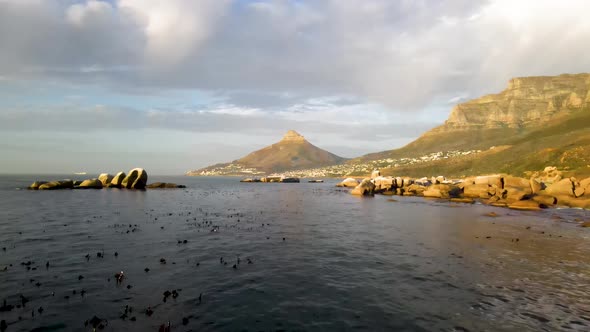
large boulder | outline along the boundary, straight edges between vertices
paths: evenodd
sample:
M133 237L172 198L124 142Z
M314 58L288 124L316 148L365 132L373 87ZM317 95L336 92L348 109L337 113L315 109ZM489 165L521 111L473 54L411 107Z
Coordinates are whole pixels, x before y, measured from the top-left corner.
M541 172L535 172L532 176L534 179L540 183L544 183L545 185L549 185L557 182L561 180L562 178L562 172L557 169L556 167L552 166L548 166Z
M395 179L391 177L385 177L379 176L373 179L373 183L375 184L376 190L377 191L388 191L395 187L394 185Z
M503 178L503 189L507 189L511 188L526 192L527 194L531 194L533 193L531 187L530 180L528 179L517 177L509 176L507 176Z
M546 195L536 195L531 199L534 201L544 205L549 206L557 204L557 200L555 197Z
M522 210L537 211L541 209L542 208L546 208L546 206L538 202L530 200L524 200L526 201L521 201L513 202L507 206L511 209Z
M590 209L590 198L574 198L573 196L567 195L564 195L560 196L556 196L557 201L557 205L562 206L575 207L577 208Z
M586 197L590 198L590 178L586 178L586 179L580 181L580 183L579 187L583 190L583 194L578 196L588 196Z
M371 174L371 179L374 179L381 176L381 174L379 170L380 169L374 169L372 173Z
M102 189L103 187L103 182L98 179L89 179L82 181L82 182L78 187L78 188L83 189Z
M574 183L571 178L567 178L559 181L548 186L544 191L549 195L557 197L560 196L568 196L575 197L574 191L575 187Z
M356 195L362 196L373 195L375 190L375 185L368 179L364 179L362 182L351 191L351 194Z
M359 183L356 179L352 178L347 178L335 186L340 187L345 187L354 188L358 186L359 184Z
M27 189L32 190L38 190L40 186L47 183L47 181L36 181L32 183Z
M126 178L126 174L124 172L120 172L116 174L111 181L109 186L112 187L121 187L122 185L123 180Z
M473 179L475 185L476 184L485 184L499 188L503 188L504 186L503 177L500 175L487 175L485 176L478 176Z
M98 179L102 184L102 186L106 186L110 184L114 177L113 176L113 175L107 173L103 173L99 175Z
M425 190L424 190L422 194L424 197L437 198L449 198L448 191L445 190L439 187L437 187L441 185L432 185Z
M462 190L458 187L453 185L445 184L435 184L428 187L424 190L422 194L424 197L441 198L458 198L462 195Z
M508 202L512 202L524 200L532 195L530 189L528 190L520 188L511 187L507 187L507 188L500 192L500 197Z
M423 196L423 192L427 189L426 187L415 183L405 188L404 194L407 194L407 196Z
M73 189L75 183L71 180L62 180L60 181L54 181L48 182L43 184L38 187L39 190L48 190L69 189Z
M478 183L470 185L467 185L463 184L463 193L464 197L475 198L488 198L494 195L495 193L495 188L493 188L493 193L490 192L492 191L486 180L486 183Z
M148 177L147 173L144 169L140 168L136 168L129 171L128 175L124 178L121 184L123 188L132 189L144 189L147 183Z

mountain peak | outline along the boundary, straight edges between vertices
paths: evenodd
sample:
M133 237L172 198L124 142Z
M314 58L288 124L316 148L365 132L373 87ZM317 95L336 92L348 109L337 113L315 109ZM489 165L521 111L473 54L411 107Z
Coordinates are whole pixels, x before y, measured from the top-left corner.
M305 140L304 136L300 135L300 134L293 130L289 130L283 137L281 141L284 142L301 142L305 141Z

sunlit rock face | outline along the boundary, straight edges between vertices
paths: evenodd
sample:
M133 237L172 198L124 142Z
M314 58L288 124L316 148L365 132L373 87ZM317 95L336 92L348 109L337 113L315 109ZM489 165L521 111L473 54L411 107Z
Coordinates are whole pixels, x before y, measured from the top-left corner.
M590 105L590 74L580 74L568 75L515 78L510 80L506 89L500 93L487 95L455 106L445 124L437 128L437 131L444 131L460 129L469 129L474 127L485 128L500 128L504 127L517 128L540 125L557 117Z

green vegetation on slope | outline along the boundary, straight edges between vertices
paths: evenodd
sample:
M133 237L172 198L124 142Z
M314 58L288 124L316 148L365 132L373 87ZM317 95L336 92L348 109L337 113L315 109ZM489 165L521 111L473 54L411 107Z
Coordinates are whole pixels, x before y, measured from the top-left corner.
M504 146L488 150L480 154L456 158L451 160L441 160L404 167L383 169L382 173L389 175L426 176L436 175L457 176L465 176L492 173L505 173L521 176L528 171L542 170L546 166L556 166L567 171L568 175L584 177L590 175L590 108L585 108L567 115L565 115L553 123L511 136L507 136L496 141L492 139L485 142L502 142Z

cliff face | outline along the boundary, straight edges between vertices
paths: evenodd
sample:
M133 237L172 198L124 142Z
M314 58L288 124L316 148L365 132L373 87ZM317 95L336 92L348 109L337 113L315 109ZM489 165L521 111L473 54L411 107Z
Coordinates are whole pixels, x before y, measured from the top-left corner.
M526 141L534 142L540 137L551 135L551 139L530 149L553 148L566 151L567 149L561 147L587 136L588 129L587 124L590 117L590 73L553 76L527 77L510 79L507 89L499 93L488 95L456 105L445 123L425 133L421 137L402 148L370 154L352 161L363 160L376 160L388 158L414 157L439 151L453 151L486 150L494 146L520 146ZM580 141L581 146L587 144Z
M445 124L435 129L434 132L462 129L481 128L491 129L496 128L520 128L541 125L555 118L590 105L590 74L577 74L573 75L569 75L515 78L509 81L508 88L497 94L487 95L455 106Z

